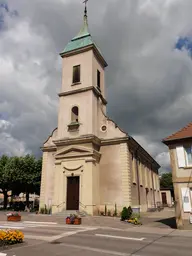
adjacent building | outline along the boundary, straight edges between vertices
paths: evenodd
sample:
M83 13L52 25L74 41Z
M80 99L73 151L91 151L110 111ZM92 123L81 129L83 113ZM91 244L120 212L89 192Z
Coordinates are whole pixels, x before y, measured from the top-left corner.
M43 161L41 187L40 202L40 207L52 207L52 212L55 213L67 210L71 211L74 210L85 211L91 215L95 215L104 210L106 205L108 210L113 211L116 204L118 212L122 210L122 207L130 205L145 211L150 208L154 208L161 199L160 192L160 186L158 173L159 165L130 135L120 129L118 125L112 120L107 117L106 113L107 99L106 101L105 72L107 64L100 50L94 42L88 29L87 11L85 7L84 20L83 25L79 33L70 41L61 54L62 60L62 86L59 99L58 126L48 138L42 147L43 153Z
M177 132L163 140L163 143L169 147L170 158L171 162L172 174L174 189L175 200L176 206L176 220L178 228L184 228L186 223L189 223L190 214L192 209L192 123L190 123L185 127Z
M173 198L171 192L171 191L172 190L168 189L163 188L162 190L161 188L161 193L162 205L165 207L172 207L173 205Z

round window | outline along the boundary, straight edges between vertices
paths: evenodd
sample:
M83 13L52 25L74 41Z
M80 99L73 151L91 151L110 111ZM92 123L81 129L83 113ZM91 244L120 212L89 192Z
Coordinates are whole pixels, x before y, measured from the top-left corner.
M106 125L103 125L101 128L101 129L104 133L107 129Z

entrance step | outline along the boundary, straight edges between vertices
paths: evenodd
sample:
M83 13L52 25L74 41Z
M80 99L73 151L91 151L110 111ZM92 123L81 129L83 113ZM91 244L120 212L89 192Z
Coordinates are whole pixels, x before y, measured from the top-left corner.
M69 210L63 210L63 211L56 213L53 215L61 216L65 218L71 215L72 214L76 214L81 216L82 217L88 216L88 214L84 211Z

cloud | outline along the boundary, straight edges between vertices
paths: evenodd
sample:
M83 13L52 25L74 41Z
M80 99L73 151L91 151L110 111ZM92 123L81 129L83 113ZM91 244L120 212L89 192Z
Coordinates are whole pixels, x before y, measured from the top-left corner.
M192 71L192 63L188 51L174 48L180 37L186 37L191 35L192 18L191 14L192 0L159 0L155 1L145 0L122 0L120 5L119 0L90 1L88 10L90 31L110 66L106 69L106 82L108 106L108 113L120 126L141 143L162 166L165 171L170 169L168 158L167 148L161 143L161 139L171 134L191 121L192 93L191 83ZM4 1L6 8L0 8L0 103L0 116L7 115L0 118L10 123L9 132L0 129L0 135L4 142L1 146L1 152L9 152L14 153L13 149L22 145L22 153L29 152L39 155L39 148L50 133L57 125L57 115L58 99L57 95L61 87L61 61L59 54L71 38L75 36L81 27L83 7L78 1L56 0L35 0L31 1L21 0L14 1L8 0ZM6 132L10 135L12 140L6 138Z

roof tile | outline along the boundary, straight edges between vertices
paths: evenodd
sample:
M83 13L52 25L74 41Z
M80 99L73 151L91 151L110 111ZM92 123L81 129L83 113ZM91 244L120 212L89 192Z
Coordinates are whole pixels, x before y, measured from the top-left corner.
M175 140L188 138L192 138L192 122L189 123L189 124L180 130L164 139L163 138L163 142L173 141Z

